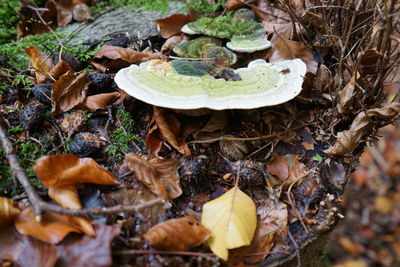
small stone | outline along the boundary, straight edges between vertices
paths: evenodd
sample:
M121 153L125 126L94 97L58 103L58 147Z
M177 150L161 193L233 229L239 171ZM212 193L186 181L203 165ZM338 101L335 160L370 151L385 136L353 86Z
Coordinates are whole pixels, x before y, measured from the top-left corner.
M22 113L20 115L20 123L22 127L26 130L32 130L36 129L40 126L42 121L44 117L44 108L42 104L38 102L34 101L33 101L29 104L24 106Z
M91 82L89 86L89 90L88 95L92 95L104 93L107 93L115 91L112 84L113 80L110 74L95 72L97 73L90 73L89 76Z
M79 157L85 157L94 156L100 152L101 141L100 140L98 136L91 133L85 132L76 135L72 140L70 144L70 147L71 153Z

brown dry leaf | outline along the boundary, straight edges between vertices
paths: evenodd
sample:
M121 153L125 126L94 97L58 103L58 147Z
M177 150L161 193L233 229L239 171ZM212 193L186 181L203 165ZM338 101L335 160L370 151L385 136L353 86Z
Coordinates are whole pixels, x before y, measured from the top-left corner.
M369 133L370 129L376 125L371 122L379 120L379 126L382 127L386 124L399 117L400 111L400 103L396 102L397 103L392 103L384 107L380 108L371 109L366 112L360 112L354 120L351 125L349 130L342 131L337 134L337 139L334 145L323 152L329 155L333 155L342 156L346 154L351 153L360 143L362 139L365 135Z
M99 70L103 72L107 71L107 69L113 70L117 70L121 68L126 67L132 64L139 63L151 59L160 59L160 56L155 54L149 54L142 52L135 51L127 48L117 47L118 46L103 45L99 51L96 54L91 64Z
M182 190L180 186L180 178L178 172L179 162L174 159L164 159L152 155L146 156L139 156L134 153L128 153L125 157L125 162L130 170L134 172L138 179L143 183L156 195L169 199L176 198L182 194Z
M357 78L357 72L355 72L352 76L350 80L342 90L341 90L336 94L338 94L339 100L337 106L339 113L346 113L350 111L350 109L353 105L355 95L355 91Z
M64 186L50 186L48 189L48 193L49 197L59 204L61 206L65 208L76 209L81 209L82 207L79 197L78 192L76 185L68 185ZM75 222L79 225L84 233L90 236L95 236L94 230L90 222L87 218L83 217L78 217L74 217Z
M72 0L56 0L57 18L57 24L62 27L67 25L68 24L72 21L72 14L73 4Z
M70 71L60 77L52 86L51 103L52 101L52 112L56 114L62 113L68 111L84 101L86 97L90 82L87 71L83 71L76 73Z
M98 109L105 109L109 104L113 103L120 97L120 93L118 92L114 92L110 93L106 93L89 96L85 98L85 100L79 105L91 111L94 111Z
M57 264L58 267L80 266L88 266L107 267L112 265L112 261L111 244L114 238L120 234L120 225L115 224L113 225L96 225L95 228L96 238L86 236L70 235L66 237L61 244L57 246L59 257Z
M305 175L307 172L305 165L297 159L298 155L292 154L289 154L285 155L285 158L288 163L289 169L288 175L288 179L287 183L291 183L292 181Z
M259 220L257 226L253 239L250 245L235 249L230 251L229 257L229 261L233 263L237 264L242 262L246 264L253 264L262 261L268 254L274 244L274 237L278 227L271 224L267 224L265 221Z
M82 231L79 225L76 224L72 216L59 215L59 214L47 212L43 214L41 222L36 221L34 213L32 208L25 208L14 221L16 229L23 235L30 235L35 237L45 242L52 244L57 244L61 242L70 232L74 232L81 233Z
M31 46L25 49L25 50L29 57L33 68L35 69L35 74L37 82L37 83L41 83L47 80L48 80L48 74L53 67L54 66L53 61L50 57L43 52L39 50L35 47Z
M185 251L198 246L206 241L211 235L210 231L206 228L198 221L194 215L189 215L178 219L174 219L168 220L158 224L150 229L143 237L150 242L152 246L158 249L168 250L175 251Z
M59 60L56 65L51 69L49 73L52 78L57 79L62 75L68 72L68 71L72 71L72 69L70 65L65 61L63 60Z
M268 34L272 34L271 42L275 41L281 36L289 40L292 39L293 35L293 25L294 24L285 22L283 23L278 23L271 21L263 21L264 28L265 30Z
M267 198L269 199L262 200L259 204L257 209L257 213L260 219L259 220L264 222L267 225L271 227L269 231L275 231L274 241L275 245L273 251L280 251L285 244L285 241L287 237L288 231L288 212L286 204L278 200L274 200Z
M174 14L168 17L156 20L155 23L160 34L163 38L168 38L176 34L181 33L181 28L186 24L194 20L191 16L182 14Z
M82 22L86 21L91 20L93 19L92 15L92 11L90 7L85 3L76 3L78 4L74 4L72 11L73 18L75 21Z
M68 154L58 154L60 155L44 156L35 161L34 169L40 181L47 186L58 186L75 184L80 183L108 184L110 185L119 183L115 178L111 172L103 168L99 165L91 158L79 158L74 155Z
M180 123L172 113L170 113L165 109L154 107L154 119L161 134L169 144L173 147L179 152L185 156L190 156L190 151L186 143L180 141L181 135L181 127Z
M18 203L12 200L5 197L0 197L0 227L10 220L11 220L20 214L20 210L18 207Z
M13 224L9 224L0 228L0 259L11 261L20 267L53 267L57 260L57 251L55 247L42 241L29 236L21 235L15 228Z
M299 58L304 61L307 66L307 72L316 73L318 68L318 63L314 59L312 49L301 42L292 41L285 38L281 36L281 37L277 38L273 44L272 49L272 54L270 58L270 62L278 62L283 60Z
M146 147L149 151L152 154L156 154L161 150L163 143L163 139L157 125L155 123L150 129L147 134L145 139L145 143Z
M364 253L365 249L362 245L356 242L355 242L348 238L343 236L339 238L338 242L343 249L348 253L355 257L357 257Z
M281 182L285 182L287 180L289 173L289 167L288 163L284 157L278 156L273 156L271 160L269 161L267 165L267 172L278 177Z
M359 62L358 71L359 71L361 75L367 75L376 74L379 70L379 66L382 59L382 55L376 50L375 49L372 49L365 51L363 55L360 57Z
M69 137L73 134L80 131L83 131L85 127L88 120L87 116L85 112L81 110L76 110L64 116L64 117L61 123L61 127L64 132L66 132L67 136L68 137Z
M241 1L233 0L230 0L226 1L225 5L226 9L230 11L231 10L233 10L246 6L246 5L242 3L243 2L250 2L253 0L243 0L245 1L239 2Z

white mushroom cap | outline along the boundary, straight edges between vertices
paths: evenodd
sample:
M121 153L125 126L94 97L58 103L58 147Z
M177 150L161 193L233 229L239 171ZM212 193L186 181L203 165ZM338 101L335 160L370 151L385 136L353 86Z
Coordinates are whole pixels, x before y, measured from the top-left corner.
M201 32L197 32L193 30L190 28L189 28L188 24L186 24L181 28L181 32L185 33L186 34L192 35L201 34Z
M175 109L190 109L207 108L216 110L233 109L249 109L280 104L289 101L295 97L300 93L306 70L306 64L300 59L289 60L273 63L268 63L264 60L259 59L249 63L248 68L241 68L234 71L241 77L242 81L227 81L223 79L216 79L209 75L201 76L189 76L177 74L172 67L165 72L155 72L147 69L149 65L155 65L148 62L143 63L139 66L135 65L120 70L115 77L115 81L120 88L132 96L147 103L158 106Z

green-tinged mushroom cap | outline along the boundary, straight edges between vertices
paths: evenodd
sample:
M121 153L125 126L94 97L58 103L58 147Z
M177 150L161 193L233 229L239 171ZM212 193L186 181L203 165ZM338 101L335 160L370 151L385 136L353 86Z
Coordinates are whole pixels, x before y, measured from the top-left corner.
M182 32L193 35L194 34L202 34L219 38L232 39L227 44L228 48L234 51L241 52L252 52L262 50L269 48L271 44L267 39L263 25L255 20L256 18L253 12L248 9L239 9L233 13L227 15L214 18L202 18L187 24L182 28Z
M279 104L291 100L300 93L306 69L305 63L299 59L295 59L273 63L268 63L263 60L256 60L249 63L248 67L234 70L236 74L240 76L241 81L227 81L223 79L217 79L209 75L199 76L191 76L179 74L172 66L172 64L158 60L153 60L137 65L122 69L116 74L115 79L118 86L132 96L149 104L175 109L192 109L207 108L216 110L231 109L248 109Z
M201 37L188 41L184 41L177 45L173 50L176 54L182 57L187 58L205 58L209 63L213 63L217 65L230 66L236 63L237 59L236 54L228 49L221 46L222 42L218 39L210 37Z

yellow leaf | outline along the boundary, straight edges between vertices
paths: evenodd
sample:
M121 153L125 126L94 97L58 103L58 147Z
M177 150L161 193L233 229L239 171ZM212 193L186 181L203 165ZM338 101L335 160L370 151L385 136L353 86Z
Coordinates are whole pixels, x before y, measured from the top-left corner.
M18 209L18 204L14 201L5 197L0 197L0 226L1 226L6 222L12 219L17 216L20 212L19 207Z
M249 245L253 238L257 225L256 208L252 199L236 186L218 198L206 203L203 207L202 220L202 224L211 231L211 236L208 241L208 244L210 248L216 255L224 260L228 260L228 249L231 249Z

